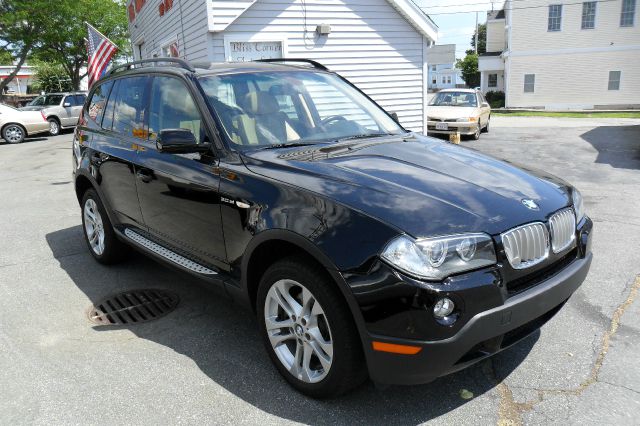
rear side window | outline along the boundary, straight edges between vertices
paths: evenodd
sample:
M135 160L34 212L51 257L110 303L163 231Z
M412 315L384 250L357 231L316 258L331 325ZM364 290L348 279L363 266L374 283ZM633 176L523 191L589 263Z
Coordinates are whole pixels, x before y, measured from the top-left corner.
M111 97L115 103L114 108L112 130L123 135L146 139L147 135L145 123L145 117L146 113L149 81L147 77L131 77L119 80L118 90L114 97Z
M86 96L81 94L82 95L75 95L74 98L75 96L76 105L78 106L82 106L84 103L86 99Z
M165 129L186 129L191 131L194 135L198 144L202 141L204 133L202 118L192 97L185 84L177 78L158 76L153 79L149 123L149 136L151 140L157 139L159 132Z
M109 92L113 84L112 80L99 85L95 90L91 96L91 100L87 108L87 112L89 117L98 124L102 121L102 117L104 112L105 106Z

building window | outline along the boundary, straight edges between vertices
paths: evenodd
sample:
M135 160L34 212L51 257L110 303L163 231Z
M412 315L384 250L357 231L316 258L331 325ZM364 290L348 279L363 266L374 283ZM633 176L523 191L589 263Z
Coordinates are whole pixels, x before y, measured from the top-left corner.
M451 84L452 80L451 81L451 76L447 76L447 84Z
M562 4L549 5L548 27L548 31L561 31L562 9Z
M533 93L535 88L535 74L525 74L524 77L524 92L527 93Z
M432 65L431 69L432 71L436 71L437 67L436 69L436 65Z
M620 20L620 27L630 27L634 25L636 4L636 0L623 0L622 4L622 8Z
M432 84L435 84L433 85L437 84L437 79L435 76L432 80Z
M581 29L591 29L595 28L596 7L597 1L591 1L589 2L584 2L582 10L582 18Z
M442 84L446 84L446 77L444 76L443 75L441 79L442 83Z
M610 71L609 73L608 90L620 90L621 71Z
M489 74L488 77L488 87L494 88L497 87L497 74Z

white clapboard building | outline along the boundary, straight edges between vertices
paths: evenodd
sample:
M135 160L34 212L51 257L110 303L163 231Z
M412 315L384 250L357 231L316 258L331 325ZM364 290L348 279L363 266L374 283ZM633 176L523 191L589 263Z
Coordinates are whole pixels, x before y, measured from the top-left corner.
M479 69L481 73L481 86L483 91L504 91L506 95L506 107L559 109L601 109L640 108L640 41L639 2L635 0L597 0L584 2L549 0L528 0L524 6L522 1L507 0L502 9L487 13L487 52L479 57Z
M266 58L307 58L316 60L352 81L388 111L397 113L402 124L410 130L422 131L425 125L425 103L428 85L428 50L437 40L437 25L411 0L251 0L229 1L207 0L129 0L128 7L130 36L135 59L141 59L164 56L176 56L195 62L247 61Z

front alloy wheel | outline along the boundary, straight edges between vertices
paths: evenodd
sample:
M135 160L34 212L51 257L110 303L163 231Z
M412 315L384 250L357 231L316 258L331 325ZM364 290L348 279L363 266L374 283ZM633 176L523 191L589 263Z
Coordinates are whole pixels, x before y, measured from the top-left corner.
M324 379L331 369L333 354L333 343L330 328L325 315L324 309L309 290L297 281L284 279L274 283L268 293L265 301L264 312L264 318L269 339L276 356L289 373L301 381L308 383L316 383Z
M97 193L94 189L89 189L83 195L81 204L82 214L82 226L85 240L92 256L99 262L105 264L111 264L116 263L122 260L126 257L128 251L128 247L118 240L103 204Z
M23 128L19 125L15 124L10 124L3 129L2 135L5 140L10 143L15 144L23 142L25 137L25 132Z
M259 282L256 304L262 339L272 361L285 380L299 391L311 397L322 398L337 396L361 384L367 377L362 344L351 312L343 295L322 266L304 257L292 256L275 261L264 273Z

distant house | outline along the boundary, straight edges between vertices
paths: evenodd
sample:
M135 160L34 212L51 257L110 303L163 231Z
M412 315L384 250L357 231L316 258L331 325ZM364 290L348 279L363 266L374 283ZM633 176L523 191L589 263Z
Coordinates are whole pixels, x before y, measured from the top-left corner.
M487 53L479 57L482 91L501 90L506 93L506 107L524 107L554 109L601 108L617 108L640 107L640 24L638 20L638 0L589 1L578 3L565 3L554 0L529 0L524 8L521 3L506 0L503 10L487 13Z
M437 90L449 88L463 87L465 86L465 82L462 76L461 70L455 68L455 64L429 64L428 84L428 88L432 90Z
M388 111L397 113L402 124L411 130L422 131L425 125L425 102L427 98L428 78L427 48L435 43L437 36L437 25L411 0L250 0L230 1L208 0L129 0L127 4L130 34L135 59L158 56L178 56L193 62L247 61L263 58L308 58L316 60L352 81Z
M27 65L23 65L16 76L10 81L5 90L6 94L24 95L28 93L28 89L33 84L35 76L35 68ZM16 67L12 65L0 65L0 80L4 80Z

